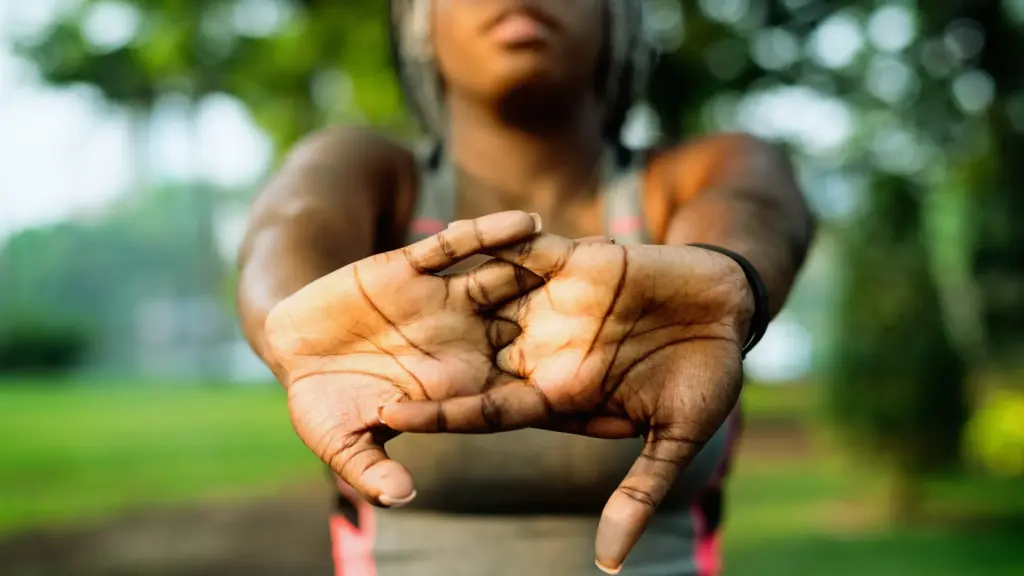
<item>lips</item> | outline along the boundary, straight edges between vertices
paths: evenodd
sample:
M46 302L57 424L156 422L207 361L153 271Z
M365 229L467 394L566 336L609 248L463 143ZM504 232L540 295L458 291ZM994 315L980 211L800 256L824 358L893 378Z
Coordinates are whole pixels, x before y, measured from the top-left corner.
M549 29L556 29L560 27L559 22L547 12L537 6L530 4L518 3L502 11L488 23L487 30L489 31L499 27L508 20L515 18L529 19Z

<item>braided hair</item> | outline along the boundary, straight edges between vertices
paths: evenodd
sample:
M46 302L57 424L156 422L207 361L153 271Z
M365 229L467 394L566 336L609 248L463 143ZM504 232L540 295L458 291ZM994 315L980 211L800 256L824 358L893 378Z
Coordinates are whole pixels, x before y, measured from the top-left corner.
M446 118L443 88L438 65L435 58L431 35L431 16L432 0L390 0L392 56L407 105L422 127L435 139L442 140L446 130ZM605 104L604 131L606 139L618 146L621 128L634 101L645 87L652 62L653 52L643 33L643 0L603 0L609 12L609 29L600 69L603 83L599 88Z

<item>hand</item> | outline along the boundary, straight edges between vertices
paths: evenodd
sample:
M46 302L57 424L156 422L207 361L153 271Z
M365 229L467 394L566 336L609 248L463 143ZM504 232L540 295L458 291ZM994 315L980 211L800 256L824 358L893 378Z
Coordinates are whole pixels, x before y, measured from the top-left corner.
M523 333L497 355L498 368L522 378L473 396L436 401L388 403L381 418L394 430L417 432L487 432L539 426L563 414L583 416L600 413L624 416L646 431L643 451L606 506L598 530L596 548L599 565L615 571L623 562L677 476L724 421L737 401L742 381L741 347L753 309L753 297L742 269L728 257L698 248L655 246L626 247L610 244L580 244L554 235L541 235L516 247L490 251L496 258L524 267L547 281L545 286L503 307L497 316L520 324Z
M316 281L276 306L267 318L265 332L278 377L288 391L289 408L295 429L305 444L365 498L385 506L406 504L415 494L412 478L404 467L388 458L382 445L395 434L379 424L378 407L396 397L425 400L477 393L514 378L495 369L493 362L495 351L520 333L516 325L483 313L540 285L541 279L509 263L493 260L466 273L444 277L434 275L469 256L532 237L540 226L525 212L507 212L487 216L450 229L401 250L381 254L359 261Z

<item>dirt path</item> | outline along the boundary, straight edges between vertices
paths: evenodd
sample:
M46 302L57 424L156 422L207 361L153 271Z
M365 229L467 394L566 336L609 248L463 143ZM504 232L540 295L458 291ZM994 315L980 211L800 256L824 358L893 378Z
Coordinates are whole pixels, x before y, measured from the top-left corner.
M146 511L113 520L97 526L53 532L20 535L0 543L0 574L7 576L143 576L326 575L331 573L329 540L325 516L332 500L325 484L294 489L291 493L255 502L211 505L187 509Z
M18 535L0 543L0 575L10 576L328 576L331 572L329 537L326 516L333 500L326 482L292 489L286 493L252 502L221 503L187 508L144 511L88 527ZM746 434L740 448L740 458L802 458L810 453L806 436L793 427L771 426L754 434Z

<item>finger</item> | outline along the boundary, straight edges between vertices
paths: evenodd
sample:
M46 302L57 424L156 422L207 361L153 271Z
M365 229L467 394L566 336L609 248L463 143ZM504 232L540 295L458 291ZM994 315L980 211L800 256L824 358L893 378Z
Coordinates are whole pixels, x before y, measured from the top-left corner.
M351 438L351 442L329 459L328 464L341 478L368 500L386 507L398 507L410 503L416 496L413 479L410 473L404 466L388 457L384 449L382 439L375 432L367 431Z
M466 272L458 274L449 278L449 292L459 296L471 307L478 310L487 310L500 305L513 298L527 293L543 284L543 280L525 269L499 260L491 260Z
M523 377L530 373L526 355L520 342L513 340L509 345L502 348L497 352L495 359L495 366L503 372Z
M528 315L530 303L535 292L531 292L519 298L506 303L492 312L494 316L509 322L520 323Z
M438 401L407 401L390 403L383 408L380 418L392 429L403 432L424 433L489 433L541 426L550 418L550 405L540 390L523 381L507 377L508 383L474 396L467 396Z
M540 234L532 238L515 244L488 249L486 253L496 258L525 268L544 279L548 280L560 271L567 263L578 243L566 238L551 234Z
M648 434L643 450L623 481L610 498L604 509L598 528L595 547L598 565L607 572L614 573L620 569L627 556L639 539L654 513L675 481L681 469L692 460L702 444L669 427L653 428Z
M577 240L577 244L616 244L616 239L604 236L589 236Z
M470 256L521 241L539 232L541 226L539 216L520 211L509 211L487 215L464 223L460 222L437 234L406 247L402 251L409 263L417 272L424 273L439 272Z
M560 416L555 419L536 427L540 429L608 440L634 438L640 435L640 431L635 424L627 419L613 416Z
M517 324L501 319L494 319L489 322L487 328L487 335L489 343L493 350L499 350L511 344L522 332L521 328Z

